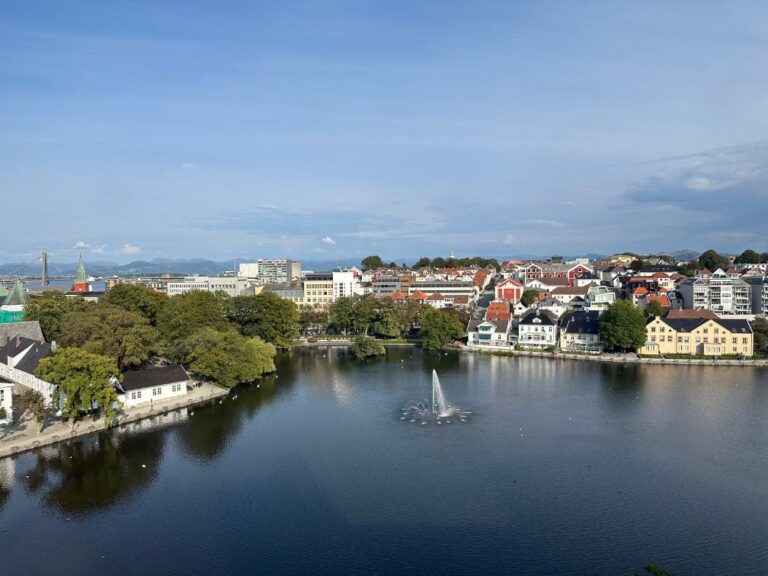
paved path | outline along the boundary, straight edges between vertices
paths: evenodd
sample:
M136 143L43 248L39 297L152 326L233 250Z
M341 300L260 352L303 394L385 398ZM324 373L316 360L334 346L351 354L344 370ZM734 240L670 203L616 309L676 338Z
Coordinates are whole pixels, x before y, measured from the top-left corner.
M104 429L104 418L95 419L88 417L75 423L56 421L46 426L44 430L40 432L40 425L29 412L25 412L19 420L10 426L0 426L0 458L64 440L98 432ZM111 425L113 427L145 419L159 414L202 403L228 394L230 390L205 382L201 387L190 388L186 396L173 398L144 405L122 409Z

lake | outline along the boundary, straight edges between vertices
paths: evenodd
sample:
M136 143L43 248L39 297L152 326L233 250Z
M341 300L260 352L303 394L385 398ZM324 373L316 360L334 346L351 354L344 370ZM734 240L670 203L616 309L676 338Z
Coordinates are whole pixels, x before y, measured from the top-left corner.
M768 574L768 386L766 369L744 368L614 365L545 359L493 357L459 353L431 354L409 348L395 348L383 359L360 362L347 358L343 350L298 350L279 356L277 374L236 390L225 401L160 418L129 431L106 433L0 461L0 560L3 574L261 574L432 574L623 575L651 562L681 575ZM436 368L448 400L472 412L468 422L420 425L399 419L404 404L431 396L431 371Z

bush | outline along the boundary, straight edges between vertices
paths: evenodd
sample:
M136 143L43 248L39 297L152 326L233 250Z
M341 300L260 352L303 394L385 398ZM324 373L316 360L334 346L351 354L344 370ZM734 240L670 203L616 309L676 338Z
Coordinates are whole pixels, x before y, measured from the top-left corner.
M353 344L350 351L356 358L361 359L369 357L383 355L387 352L383 345L372 338L364 336L358 336L353 339Z

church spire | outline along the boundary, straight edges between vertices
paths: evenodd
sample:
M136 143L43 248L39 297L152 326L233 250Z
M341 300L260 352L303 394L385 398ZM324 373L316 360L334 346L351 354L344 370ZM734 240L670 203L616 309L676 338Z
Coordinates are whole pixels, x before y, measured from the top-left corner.
M90 292L90 287L88 284L87 277L82 256L80 253L79 263L77 268L75 282L72 288L74 292Z

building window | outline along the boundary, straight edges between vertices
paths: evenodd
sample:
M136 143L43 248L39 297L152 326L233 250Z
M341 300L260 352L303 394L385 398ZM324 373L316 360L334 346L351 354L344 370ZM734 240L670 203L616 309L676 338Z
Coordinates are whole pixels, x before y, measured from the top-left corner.
M153 396L161 395L162 393L162 387L157 387L159 388L153 388L153 391L152 389Z
M134 400L136 399L136 392L132 392L131 395L131 399Z

